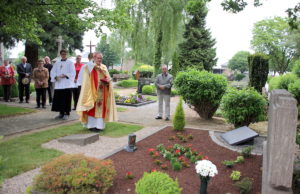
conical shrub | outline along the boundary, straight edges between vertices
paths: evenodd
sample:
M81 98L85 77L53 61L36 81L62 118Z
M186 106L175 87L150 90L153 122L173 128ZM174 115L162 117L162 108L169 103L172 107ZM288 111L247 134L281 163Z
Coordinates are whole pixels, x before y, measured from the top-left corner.
M179 131L184 130L185 124L185 116L182 104L182 98L181 96L178 104L179 105L177 105L175 114L173 120L173 126L174 130Z

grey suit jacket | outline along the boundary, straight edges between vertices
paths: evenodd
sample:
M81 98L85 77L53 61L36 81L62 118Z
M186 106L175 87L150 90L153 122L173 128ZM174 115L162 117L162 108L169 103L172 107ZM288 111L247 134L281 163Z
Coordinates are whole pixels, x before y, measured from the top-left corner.
M157 89L157 93L158 95L161 94L165 94L170 95L171 93L171 88L173 84L173 76L171 74L167 73L167 75L159 74L156 79L155 84L155 85ZM162 85L166 88L163 90L162 91L159 87L159 85Z

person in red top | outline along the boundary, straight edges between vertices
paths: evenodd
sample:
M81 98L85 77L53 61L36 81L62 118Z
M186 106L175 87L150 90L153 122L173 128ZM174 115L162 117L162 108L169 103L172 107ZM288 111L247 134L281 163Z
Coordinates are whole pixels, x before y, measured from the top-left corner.
M78 81L78 77L80 70L84 64L81 63L81 58L83 58L79 55L77 55L76 58L76 63L74 64L76 72L76 74L74 82L74 87L72 91L73 92L74 108L73 110L76 110L77 105L80 92L81 88L81 85L76 81Z
M14 68L10 65L8 60L4 60L4 65L0 66L0 85L4 86L3 87L4 94L4 98L5 102L6 102L10 101L11 87L16 82L14 78Z

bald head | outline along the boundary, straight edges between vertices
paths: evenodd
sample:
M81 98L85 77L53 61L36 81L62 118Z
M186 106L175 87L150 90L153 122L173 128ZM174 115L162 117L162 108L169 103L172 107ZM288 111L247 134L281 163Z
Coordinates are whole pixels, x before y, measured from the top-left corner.
M98 65L100 65L102 62L102 57L103 59L102 54L103 53L97 52L95 52L93 58L94 58L94 62Z
M23 56L22 58L21 56L21 61L24 65L27 61L27 57Z

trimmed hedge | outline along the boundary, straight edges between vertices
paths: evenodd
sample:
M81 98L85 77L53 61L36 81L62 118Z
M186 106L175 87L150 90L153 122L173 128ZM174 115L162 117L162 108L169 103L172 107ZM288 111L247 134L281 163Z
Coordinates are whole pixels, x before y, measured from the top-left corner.
M190 105L202 118L207 119L211 119L214 114L220 105L221 99L227 88L228 83L226 77L222 75L215 74L204 71L200 71L193 69L191 69L185 72L179 72L174 82L179 95L181 95L186 103Z
M290 84L296 82L297 78L298 79L296 75L291 73L287 74L271 78L269 85L270 85L270 91L274 89L284 89L288 90L289 83Z
M117 85L121 87L128 88L133 87L137 87L138 83L138 80L123 80L117 83Z
M222 114L226 120L230 123L234 124L235 127L247 126L251 123L259 121L262 116L266 114L266 110L267 102L265 98L262 95L252 88L247 88L240 90L234 88L230 88L222 98L221 106Z
M262 89L265 85L268 77L269 69L269 61L268 63L269 58L266 55L257 53L257 54L250 55L248 56L249 74L249 86L254 87L258 92L262 93Z

